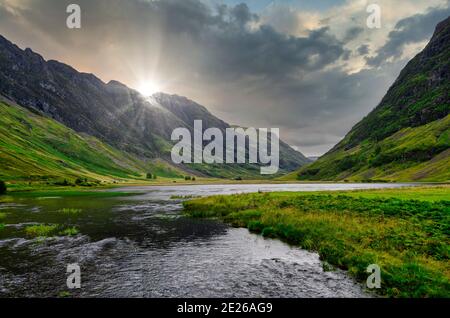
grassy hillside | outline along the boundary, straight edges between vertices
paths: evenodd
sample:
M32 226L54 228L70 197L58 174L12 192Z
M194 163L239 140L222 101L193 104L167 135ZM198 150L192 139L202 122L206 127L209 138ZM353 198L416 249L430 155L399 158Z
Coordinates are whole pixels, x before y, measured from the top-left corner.
M359 181L370 180L403 181L450 181L450 114L444 118L419 127L404 128L385 139L379 142L367 140L350 149L341 148L328 154L311 165L304 167L297 172L286 176L285 180L293 179L308 180L351 180Z
M316 162L301 169L295 173L289 175L286 179L314 180L376 180L399 181L450 181L450 142L449 138L450 120L450 17L437 26L435 33L426 48L408 63L381 102L371 113L357 124L338 145Z
M61 182L65 179L72 183L78 178L87 178L88 182L97 181L112 182L116 180L131 179L144 179L147 172L155 173L160 176L175 177L180 175L178 171L170 168L163 162L146 163L126 153L117 150L105 144L93 137L79 134L59 123L51 119L32 112L16 105L9 105L0 101L0 179L7 181L30 181Z
M172 131L177 128L188 128L192 134L194 120L202 120L204 129L215 127L223 131L230 126L212 114L203 106L185 97L160 93L148 98L123 84L114 80L105 83L93 74L81 73L70 66L53 60L46 61L42 56L29 49L23 50L0 35L0 94L28 109L37 110L79 133L84 133L97 138L105 144L137 157L152 160L160 159L172 165L170 153L174 143L171 139ZM260 178L260 172L252 165L221 164L213 167L186 164L178 166L184 173L204 177L229 178ZM302 155L280 140L280 174L292 171L309 161Z
M361 282L365 282L368 276L366 270L369 264L379 264L381 271L381 289L376 292L392 297L450 297L449 237L448 232L450 224L450 195L448 187L392 189L320 193L261 193L211 197L192 200L184 203L186 213L194 217L218 217L235 226L246 227L267 237L278 238L305 249L317 251L324 262L325 271L336 266L347 271Z

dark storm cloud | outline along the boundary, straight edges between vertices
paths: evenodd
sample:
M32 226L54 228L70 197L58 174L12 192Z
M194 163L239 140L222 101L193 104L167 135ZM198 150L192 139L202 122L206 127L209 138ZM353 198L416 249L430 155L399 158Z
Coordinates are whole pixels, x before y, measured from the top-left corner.
M204 60L204 72L213 75L236 77L254 75L258 76L277 77L293 72L317 70L337 61L346 52L342 43L330 34L327 27L317 30L311 31L308 36L302 37L288 36L277 31L271 26L264 24L253 28L250 24L259 20L257 14L252 14L246 4L241 4L231 7L223 5L218 8L217 12L213 12L203 5L195 5L197 18L192 12L192 7L184 5L176 6L179 1L171 0L167 2L157 2L153 4L158 10L166 12L170 25L174 23L177 27L170 26L169 30L188 33L202 51ZM196 21L196 27L192 28L192 20ZM188 0L195 3L195 0Z
M360 55L367 55L369 52L369 46L366 44L362 44L364 45L359 46L357 50L357 53Z
M346 43L356 39L360 34L364 32L364 28L360 27L352 27L346 31L346 33L342 41Z
M379 66L385 61L391 58L395 59L401 57L404 47L409 44L421 42L429 39L433 33L436 26L437 22L442 21L450 15L450 0L446 7L438 8L430 8L425 14L419 14L400 20L396 25L394 30L389 33L388 40L384 46L377 50L376 56L367 58L368 65Z
M259 19L258 15L254 14L251 13L250 10L246 4L242 3L231 8L230 13L230 15L234 21L235 22L240 26L243 27L248 23L254 21L258 21Z
M340 59L346 51L338 40L328 32L328 28L324 28L310 32L309 37L294 37L281 34L268 25L262 25L256 30L244 30L240 32L230 32L231 25L227 25L221 29L210 34L205 43L209 53L206 66L207 70L221 76L226 76L238 77L244 75L264 76L274 78L301 71L310 71L320 69Z
M127 41L128 34L126 32L131 30L135 33L140 33L144 39L147 30L157 30L169 39L181 36L188 37L199 52L204 62L204 72L214 72L218 74L235 76L250 75L276 76L292 72L317 70L335 62L346 53L342 43L332 35L327 27L312 31L305 37L288 36L277 31L269 25L251 26L252 22L258 21L259 17L251 12L246 4L240 4L233 7L222 5L215 11L198 0L134 1L103 0L78 2L86 15L84 28L89 28L93 36L108 28L117 33L115 37ZM65 6L71 1L52 1L36 0L28 4L33 7L21 12L31 22L61 43L67 42L67 30L63 27L55 29L55 25L60 25L65 16Z

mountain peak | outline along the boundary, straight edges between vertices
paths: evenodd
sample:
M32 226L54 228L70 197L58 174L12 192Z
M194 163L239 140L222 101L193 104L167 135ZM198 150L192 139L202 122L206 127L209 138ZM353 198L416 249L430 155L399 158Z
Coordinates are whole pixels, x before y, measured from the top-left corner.
M450 15L448 18L444 20L437 24L434 35L432 36L436 36L440 33L444 31L445 31L445 29L450 27Z

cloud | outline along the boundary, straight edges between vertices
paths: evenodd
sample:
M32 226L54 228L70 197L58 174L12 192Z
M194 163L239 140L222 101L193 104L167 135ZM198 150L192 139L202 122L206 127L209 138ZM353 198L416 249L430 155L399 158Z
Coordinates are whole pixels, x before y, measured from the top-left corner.
M95 0L76 0L82 9L82 30L70 30L65 27L66 7L72 0L0 0L0 33L22 47L30 47L48 59L56 59L71 65L79 70L96 74L105 81L115 79L136 88L144 81L157 81L163 91L184 95L199 102L228 122L244 126L267 127L280 127L282 137L308 154L320 154L332 147L352 126L377 105L406 62L403 52L416 53L420 48L409 45L428 39L445 11L443 0L431 0L426 3L416 0L404 0L401 11L393 1L378 0L382 6L384 28L380 30L371 30L365 27L366 13L364 0L340 2L333 9L313 10L314 6L307 6L308 10L300 10L294 6L271 5L257 14L246 4L229 5L225 4L211 5L199 0ZM365 59L370 52L375 53L367 64ZM425 10L428 5L434 5L434 9Z
M364 55L368 54L370 50L368 45L366 44L362 44L364 45L359 46L357 50L357 53L360 55Z
M450 15L450 11L449 2L447 2L447 6L428 9L426 13L416 14L410 17L400 20L395 26L394 30L389 33L387 42L382 47L378 49L375 56L367 58L368 64L372 66L379 66L384 62L390 60L397 59L401 57L406 46L410 44L422 42L428 40L432 34L436 26L437 22L442 21Z
M342 41L346 43L356 39L359 35L363 33L364 29L363 27L358 26L354 26L347 30L345 35Z

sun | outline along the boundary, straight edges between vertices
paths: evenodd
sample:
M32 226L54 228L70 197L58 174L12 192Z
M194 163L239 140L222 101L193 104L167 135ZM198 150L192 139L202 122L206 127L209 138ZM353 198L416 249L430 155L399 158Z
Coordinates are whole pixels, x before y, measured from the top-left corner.
M141 82L137 90L143 95L146 97L150 96L160 91L160 87L156 82L150 81Z

